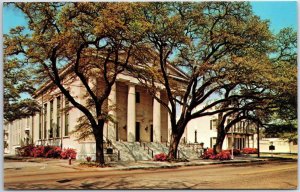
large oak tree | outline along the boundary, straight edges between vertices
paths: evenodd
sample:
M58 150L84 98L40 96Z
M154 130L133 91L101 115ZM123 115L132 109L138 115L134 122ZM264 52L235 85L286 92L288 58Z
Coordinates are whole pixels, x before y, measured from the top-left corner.
M11 57L22 53L24 62L25 61L36 69L40 71L40 78L44 77L52 82L63 94L70 102L71 104L82 112L88 121L96 142L96 159L102 165L104 164L103 143L103 127L109 116L106 103L112 87L116 80L118 74L122 73L130 62L134 64L134 57L142 49L143 45L140 40L142 36L141 20L137 21L140 18L135 9L143 5L132 3L54 3L13 3L14 6L23 12L27 19L29 32L24 36L24 31L18 35L8 34L4 44L8 46L4 57ZM68 91L68 87L64 82L65 77L60 75L61 68L69 70L69 77L79 80L85 89L88 106L81 102ZM102 89L98 88L100 81ZM97 83L93 83L95 78Z
M200 3L149 3L144 10L144 17L150 27L147 31L147 37L145 41L155 50L156 55L148 53L140 62L146 70L143 74L140 70L137 76L150 92L169 112L172 130L169 152L169 158L176 157L178 145L188 122L193 119L209 115L238 110L245 108L254 99L258 99L259 90L264 88L267 80L273 78L270 73L271 65L268 54L271 50L272 35L268 28L268 22L260 20L260 18L254 15L248 2L202 2ZM169 70L170 65L181 69L189 77L181 81L172 75ZM166 93L168 101L158 98L155 93L159 89L161 84ZM228 96L226 89L234 89ZM256 92L249 93L249 89L256 89ZM231 105L235 101L240 105Z

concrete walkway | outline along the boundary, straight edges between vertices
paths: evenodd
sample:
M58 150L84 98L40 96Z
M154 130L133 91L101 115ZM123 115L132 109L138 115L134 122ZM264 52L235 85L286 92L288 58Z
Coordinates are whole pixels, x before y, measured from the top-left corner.
M244 163L259 162L263 162L273 160L277 159L276 158L272 159L268 158L254 158L250 157L248 158L242 157L238 157L233 160L226 160L222 161L218 160L207 160L201 159L193 160L189 160L189 162L169 162L149 161L128 162L123 162L109 163L107 164L113 166L110 168L115 169L123 170L140 169L147 169L168 168L173 168L187 166L201 166L215 164L229 164Z
M230 164L247 163L262 162L278 160L291 161L296 161L296 159L286 158L279 158L275 157L271 158L265 157L266 158L244 157L236 157L232 160L226 160L222 161L218 160L206 160L202 159L190 160L187 162L163 162L148 160L149 161L125 162L120 161L118 162L108 162L106 167L102 168L98 167L89 167L80 165L80 163L85 161L80 161L72 160L72 164L70 166L67 159L57 159L35 158L26 158L11 156L5 156L4 169L19 169L29 167L45 167L57 169L59 168L71 170L122 170L145 169L172 168L187 166L201 166L215 164Z

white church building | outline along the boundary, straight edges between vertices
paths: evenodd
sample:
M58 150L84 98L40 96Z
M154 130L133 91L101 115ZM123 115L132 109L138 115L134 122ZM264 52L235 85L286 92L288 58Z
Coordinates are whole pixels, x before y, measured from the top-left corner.
M150 143L159 143L167 146L170 139L171 130L169 116L166 109L150 96L144 88L140 85L138 80L126 73L118 74L116 82L113 86L106 105L115 109L110 112L116 121L106 123L104 130L104 137L112 142L116 149L120 151L124 151L119 143L136 143L136 147L131 149L139 152L138 145L145 149L145 145L140 143L146 143L149 149L155 147ZM93 138L78 140L78 134L72 132L78 125L78 120L83 114L76 108L74 108L54 84L49 81L39 88L35 93L34 97L41 107L40 112L32 116L4 123L4 129L5 153L15 154L15 148L31 143L37 145L55 145L64 148L75 148L77 151L78 158L95 155L95 143ZM216 127L217 115L213 115L195 119L189 122L182 138L181 145L192 144L196 145L203 143L205 148L211 148L215 142L217 134ZM256 136L247 122L242 122L232 128L226 136L223 146L224 149L230 148L234 144L235 148L242 149L245 147L256 147ZM64 83L72 96L80 103L85 105L86 101L85 96L85 89L81 84L79 79L72 80L64 78ZM184 78L184 74L179 70L172 68L172 73L177 75L180 78ZM164 91L158 91L157 96L164 100L168 100ZM94 79L88 83L93 83L97 88L101 89L101 82ZM160 152L159 148L151 150L157 153L166 151L162 147ZM60 74L67 76L68 71L66 70ZM69 111L63 109L71 107Z

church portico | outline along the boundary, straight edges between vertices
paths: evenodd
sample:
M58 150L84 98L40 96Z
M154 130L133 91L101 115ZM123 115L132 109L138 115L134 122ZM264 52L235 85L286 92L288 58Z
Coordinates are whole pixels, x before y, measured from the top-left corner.
M167 139L167 130L165 130L166 134L162 134L164 128L167 129L167 118L168 114L166 113L162 113L163 110L160 103L155 100L147 93L146 89L132 82L128 81L118 81L115 85L109 98L108 104L109 110L114 107L114 112L110 112L111 117L115 117L115 122L108 122L108 138L113 141L119 140L131 142L141 141L144 142L161 142L162 138L166 141ZM161 93L159 90L157 93L157 97L160 98ZM162 127L163 124L166 127Z
M109 96L103 105L103 111L108 113L109 119L104 126L103 134L105 143L107 138L115 145L126 142L129 145L134 145L138 142L148 143L147 145L163 143L168 140L168 113L166 109L148 93L146 88L141 85L138 80L126 74L120 74L111 89ZM41 111L33 116L32 125L30 132L30 137L34 145L51 145L60 146L63 148L75 148L78 152L78 157L84 158L88 155L95 154L95 147L89 147L95 144L94 134L81 139L81 131L90 131L86 124L82 123L84 119L79 119L85 116L81 111L73 106L59 90L49 82L36 92L35 98L41 107ZM74 81L66 82L69 91L77 102L85 106L88 105L88 93L78 79L74 79ZM95 86L96 93L100 95L104 89L104 82L94 77L89 80L90 86ZM22 130L19 135L13 135L15 142L10 144L16 147L21 145L20 140L24 141L26 130ZM167 98L164 89L161 87L160 91L157 91L156 96L166 102ZM11 128L16 130L16 127Z

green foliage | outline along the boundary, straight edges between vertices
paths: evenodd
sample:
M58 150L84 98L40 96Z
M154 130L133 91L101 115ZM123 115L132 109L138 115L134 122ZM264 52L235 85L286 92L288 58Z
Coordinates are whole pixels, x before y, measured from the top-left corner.
M4 75L4 119L8 121L12 121L15 119L30 116L40 109L39 108L35 101L31 98L31 94L35 91L35 80L34 82L35 73L29 68L25 66L27 65L22 63L16 59L4 59L3 71Z
M264 135L267 137L276 137L286 139L290 142L297 142L298 138L298 133L297 120L290 121L278 120L276 121L274 121L266 125L264 131Z

